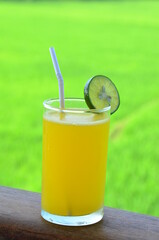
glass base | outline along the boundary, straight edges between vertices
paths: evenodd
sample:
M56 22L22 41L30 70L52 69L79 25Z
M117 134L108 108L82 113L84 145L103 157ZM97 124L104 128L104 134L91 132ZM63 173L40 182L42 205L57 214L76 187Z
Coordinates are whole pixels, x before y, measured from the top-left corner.
M51 214L43 210L41 210L41 216L46 220L52 223L59 224L59 225L72 226L79 226L90 225L98 222L103 218L103 214L104 214L103 208L102 208L97 211L87 215L79 216L62 216Z

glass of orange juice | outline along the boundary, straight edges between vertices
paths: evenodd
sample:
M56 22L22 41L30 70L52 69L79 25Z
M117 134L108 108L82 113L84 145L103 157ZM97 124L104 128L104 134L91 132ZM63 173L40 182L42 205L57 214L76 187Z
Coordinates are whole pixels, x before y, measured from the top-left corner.
M41 215L44 219L50 222L62 225L75 226L87 225L95 223L101 220L103 216L104 198L105 189L106 169L108 142L110 115L110 106L102 109L88 109L84 99L69 98L71 99L65 99L65 109L60 109L59 99L52 99L44 101L43 130L43 151L42 174L42 190Z

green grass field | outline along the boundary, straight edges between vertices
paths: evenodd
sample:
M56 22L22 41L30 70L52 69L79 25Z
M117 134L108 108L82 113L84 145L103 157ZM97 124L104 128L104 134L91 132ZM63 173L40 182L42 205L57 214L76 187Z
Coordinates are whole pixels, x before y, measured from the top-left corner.
M22 3L0 3L0 184L35 191L41 191L42 132L42 116L43 110L42 103L45 98L58 97L58 84L53 69L49 51L50 46L54 45L65 83L65 96L83 97L83 91L86 81L92 76L98 74L105 74L114 81L120 93L121 103L119 110L111 118L111 126L109 146L105 205L113 207L152 215L159 216L159 150L158 146L159 132L158 124L159 97L158 91L159 73L159 20L158 16L159 8L159 2L119 2L86 2Z

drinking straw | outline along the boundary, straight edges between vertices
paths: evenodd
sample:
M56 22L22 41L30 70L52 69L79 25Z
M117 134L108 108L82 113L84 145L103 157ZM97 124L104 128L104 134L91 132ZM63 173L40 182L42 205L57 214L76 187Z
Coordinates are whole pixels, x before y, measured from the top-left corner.
M54 48L52 47L50 48L49 48L53 64L56 76L58 81L59 89L59 94L60 104L60 108L63 109L65 105L64 102L64 83L63 79L58 63Z

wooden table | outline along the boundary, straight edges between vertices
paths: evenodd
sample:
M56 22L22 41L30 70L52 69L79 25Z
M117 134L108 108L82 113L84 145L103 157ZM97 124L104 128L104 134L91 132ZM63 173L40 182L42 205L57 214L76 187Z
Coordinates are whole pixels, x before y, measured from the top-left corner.
M0 187L0 240L10 239L29 240L35 239L58 240L130 240L159 240L159 218L143 215L121 210L105 207L104 212L105 212L103 220L93 225L81 227L73 227L61 226L57 225L47 222L41 218L40 213L41 203L41 195L37 193L5 187Z

